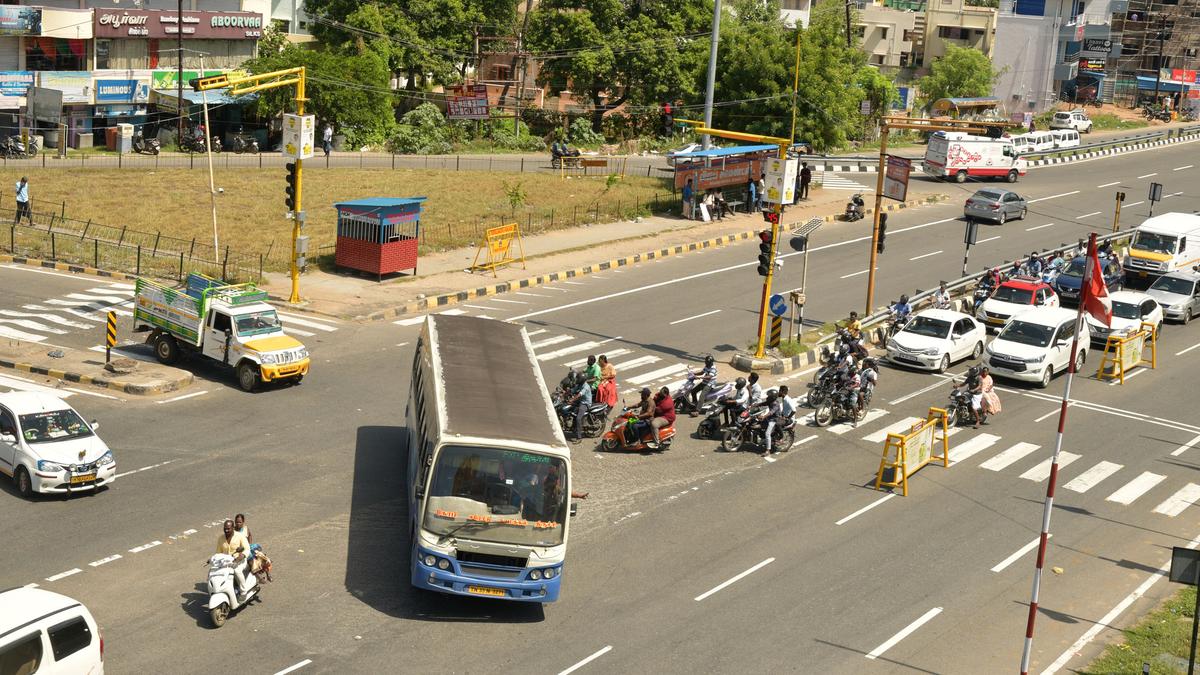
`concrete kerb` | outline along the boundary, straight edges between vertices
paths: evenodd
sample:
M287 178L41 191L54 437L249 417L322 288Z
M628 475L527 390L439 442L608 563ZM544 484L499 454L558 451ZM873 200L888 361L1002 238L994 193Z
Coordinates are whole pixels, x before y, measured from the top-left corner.
M7 254L0 254L0 263L18 264L66 272L96 276L119 280L135 281L138 276L121 272L116 272L74 264Z
M155 395L179 390L191 384L195 377L187 371L178 371L182 374L172 379L151 381L142 383L125 380L118 378L112 379L43 367L33 364L0 359L0 367L41 375L65 382L88 385L118 391L132 395Z
M562 271L424 298L407 304L378 311L355 319L374 321L391 319L428 310L451 306L477 298L500 294L631 265L637 263L721 246L755 237L760 230L755 229L623 257ZM890 212L945 200L945 195L934 195L926 198L886 205L882 211ZM824 216L824 222L834 222L841 214ZM874 213L874 209L868 209L864 212L869 215Z

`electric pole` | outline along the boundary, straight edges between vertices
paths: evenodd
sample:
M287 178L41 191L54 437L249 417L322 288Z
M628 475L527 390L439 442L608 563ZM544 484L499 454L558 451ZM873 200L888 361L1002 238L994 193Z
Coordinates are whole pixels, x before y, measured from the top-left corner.
M714 100L715 77L716 73L721 11L721 0L715 0L710 42L710 51L706 87L704 114L704 128L712 128L712 115ZM702 138L702 146L706 151L710 146L710 137L707 133Z

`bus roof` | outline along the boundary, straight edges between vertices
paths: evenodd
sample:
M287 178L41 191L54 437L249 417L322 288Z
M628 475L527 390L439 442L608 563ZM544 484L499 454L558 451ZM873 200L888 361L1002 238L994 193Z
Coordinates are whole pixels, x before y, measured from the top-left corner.
M443 431L446 435L513 440L559 448L565 447L565 442L553 411L539 367L522 326L508 322L467 316L435 315L429 316L432 353L436 371L441 373Z
M1200 231L1200 215L1173 212L1154 216L1143 221L1137 229L1161 234L1184 235Z

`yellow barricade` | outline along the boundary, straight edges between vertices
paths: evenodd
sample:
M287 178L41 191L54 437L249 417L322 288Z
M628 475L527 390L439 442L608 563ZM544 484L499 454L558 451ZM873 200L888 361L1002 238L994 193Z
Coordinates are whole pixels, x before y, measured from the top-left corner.
M491 271L496 277L496 270L513 262L520 262L525 269L525 260L522 241L518 224L512 223L506 225L490 228L485 231L485 238L478 249L470 271ZM519 257L512 257L512 244L515 239L520 253ZM479 264L479 257L486 252L487 258L483 264Z
M1104 354L1097 373L1097 380L1118 379L1120 383L1124 384L1126 372L1138 366L1148 366L1152 369L1156 368L1157 355L1156 344L1157 337L1154 325L1142 322L1138 331L1123 337L1110 335L1107 339Z
M940 462L944 467L949 467L948 420L947 413L944 409L932 407L928 410L927 419L916 423L905 434L889 434L886 440L875 483L875 489L900 487L904 497L908 495L908 477L930 462ZM935 446L941 444L941 454L935 454Z

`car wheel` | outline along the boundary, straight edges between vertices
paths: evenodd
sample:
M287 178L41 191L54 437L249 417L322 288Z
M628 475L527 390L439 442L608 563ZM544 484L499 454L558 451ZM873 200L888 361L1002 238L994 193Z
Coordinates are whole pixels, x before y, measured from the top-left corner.
M1007 175L1007 182L1012 183L1018 182L1017 181L1019 173L1015 170L1011 170Z
M19 495L24 498L31 498L33 494L32 483L31 479L27 470L24 466L18 466L14 475L14 481L16 489Z
M965 183L967 179L967 172L961 170L956 173L954 178L956 183Z
M998 224L1003 226L1006 222L1007 218L1006 212L1001 211L998 218Z
M1185 310L1184 315L1182 319L1182 323L1186 325L1191 322L1192 316L1192 312L1191 307Z
M244 392L252 392L258 385L260 376L257 365L250 361L245 361L237 366L237 378L239 386Z
M971 359L979 359L983 352L984 348L983 342L981 341L976 344L973 350Z
M1028 209L1026 208L1028 207L1023 207L1021 211L1021 213L1019 219L1023 220L1026 218Z
M946 353L943 357L938 367L937 371L940 375L940 373L945 373L949 369L951 362L950 355Z
M1086 360L1086 350L1080 349L1076 358L1075 369L1077 373L1082 371Z
M174 337L170 335L164 334L159 336L155 342L154 348L155 354L159 361L166 365L172 365L179 359L179 347Z
M1041 380L1038 384L1039 388L1043 389L1048 387L1052 378L1053 374L1053 368L1048 365Z

